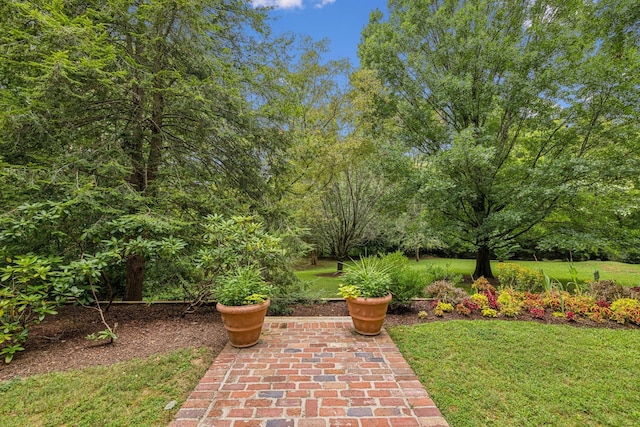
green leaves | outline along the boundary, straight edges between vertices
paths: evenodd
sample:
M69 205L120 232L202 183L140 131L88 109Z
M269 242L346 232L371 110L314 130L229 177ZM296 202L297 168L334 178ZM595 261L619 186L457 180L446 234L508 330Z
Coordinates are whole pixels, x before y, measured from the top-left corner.
M430 206L431 227L447 234L447 241L458 241L477 248L482 257L526 233L565 204L571 204L581 191L610 178L606 171L612 163L620 165L620 175L625 173L629 159L619 157L621 151L637 142L638 126L629 113L638 109L625 101L630 97L638 98L638 79L630 86L628 72L639 67L637 46L629 44L615 54L608 50L610 40L600 32L608 20L626 7L623 3L603 2L596 6L578 2L524 3L515 1L499 2L488 0L421 2L400 0L391 3L388 19L376 13L364 33L359 52L364 65L373 71L387 90L398 126L395 143L423 151L424 156L422 197ZM379 107L377 117L389 117L389 111ZM635 136L625 137L633 127Z
M259 304L267 300L272 292L272 288L263 279L260 269L252 265L240 267L225 274L218 279L218 285L215 289L214 296L219 303L228 306L235 306Z
M358 260L348 267L344 276L344 280L345 286L340 286L340 294L345 298L358 297L358 296L366 298L385 297L390 293L390 286L392 282L391 273L397 267L391 263L386 263L377 257L366 257Z

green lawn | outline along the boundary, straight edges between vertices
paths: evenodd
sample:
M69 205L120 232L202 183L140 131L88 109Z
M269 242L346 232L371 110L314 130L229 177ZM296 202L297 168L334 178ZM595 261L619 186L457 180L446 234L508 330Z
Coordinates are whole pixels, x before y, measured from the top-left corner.
M24 379L16 379L0 382L0 425L4 427L21 426L165 426L169 424L181 405L200 380L212 362L211 350L205 349L184 349L170 354L153 356L145 360L134 360L106 367L95 367L69 372L38 375ZM173 399L179 403L171 411L163 408Z
M599 271L601 280L609 279L628 286L640 286L640 264L627 264L610 261L585 261L573 263L578 272L578 279L584 281L592 281L595 270ZM308 288L313 296L327 298L336 297L337 289L342 280L338 277L331 277L319 276L319 274L329 274L336 271L336 262L322 260L314 267L307 265L300 265L295 273L302 281L308 284ZM469 275L474 272L475 260L465 259L431 258L409 263L412 269L426 269L429 265L446 269L456 274ZM571 279L568 262L558 261L507 261L535 270L542 270L548 275L565 283ZM492 261L492 268L495 275L497 271L498 261Z
M307 285L307 290L311 296L322 298L330 298L337 297L338 288L341 281L341 277L331 277L325 276L336 272L337 266L336 261L331 261L319 260L316 266L311 266L307 264L300 264L295 272L296 276Z
M452 427L475 426L640 426L640 329L594 329L526 322L494 321L452 321L391 328L390 334ZM0 423L3 427L22 426L94 425L109 426L166 426L212 362L210 349L186 349L174 353L121 363L108 367L97 367L62 373L54 373L0 382ZM179 402L173 410L165 411L164 406L173 399Z
M617 330L578 328L566 325L545 325L532 322L502 321L447 321L392 328L390 334L452 427L479 426L640 426L640 330Z

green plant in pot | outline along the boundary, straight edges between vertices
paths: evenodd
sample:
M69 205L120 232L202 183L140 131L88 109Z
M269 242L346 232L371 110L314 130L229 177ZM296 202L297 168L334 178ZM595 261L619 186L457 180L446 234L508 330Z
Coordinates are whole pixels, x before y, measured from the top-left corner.
M362 258L347 269L344 276L344 284L339 287L338 295L345 298L356 332L365 335L375 335L379 334L384 321L389 303L392 298L390 291L392 265L386 264L380 259L376 257Z
M258 342L268 307L270 303L269 297L273 288L265 282L260 269L252 264L248 266L240 267L220 277L214 287L213 293L217 301L216 309L221 313L224 326L227 331L231 345L235 347L250 347Z

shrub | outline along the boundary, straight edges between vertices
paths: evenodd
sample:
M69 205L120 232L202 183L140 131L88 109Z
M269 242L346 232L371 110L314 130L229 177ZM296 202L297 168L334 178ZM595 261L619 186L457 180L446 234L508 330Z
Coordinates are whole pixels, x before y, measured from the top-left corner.
M522 302L514 293L505 290L501 293L497 299L497 301L501 314L508 317L514 317L518 316L521 312L522 306Z
M469 295L463 289L458 287L452 282L444 280L439 280L426 287L425 294L429 297L435 298L446 303L456 304L462 301L462 300Z
M471 286L475 290L480 293L487 291L487 292L495 294L496 290L490 283L487 279L482 276L481 277L475 280Z
M388 295L390 291L391 277L390 273L393 267L391 264L386 264L378 257L361 258L361 259L348 267L344 275L344 281L345 285L340 286L339 295L345 298L363 297L368 298L384 297Z
M542 292L544 289L543 283L544 279L543 275L538 271L519 266L521 265L510 263L500 263L497 268L497 277L500 281L500 284L505 287L509 287L519 291Z
M622 298L617 300L612 303L610 309L612 313L612 319L619 323L624 324L626 320L630 320L634 323L640 323L640 304L637 299L627 298Z
M390 310L406 309L410 308L414 298L420 296L423 292L425 284L428 283L426 275L422 272L409 268L409 260L401 252L396 252L385 256L381 258L382 264L389 267L390 283L389 288L393 296L390 306Z
M481 309L489 308L489 306L488 299L486 295L480 293L476 293L471 296L471 299L473 303L474 303Z
M495 292L491 292L485 289L484 294L487 298L488 301L488 305L490 308L498 310L499 308Z
M594 306L587 315L587 317L591 320L596 322L601 323L605 320L604 319L600 306Z
M456 310L459 314L463 315L468 316L472 313L472 310L462 303L460 303L456 305Z
M564 301L565 309L574 313L582 315L586 315L596 303L595 299L593 297L585 295L576 295L567 297Z
M238 306L256 304L261 303L268 299L273 289L263 279L260 271L256 266L249 266L241 267L220 279L214 295L219 303L228 306Z
M631 289L618 284L611 280L603 280L589 283L589 294L593 296L597 300L603 300L611 302L621 298L629 298L633 295Z
M532 307L530 308L529 309L529 314L534 318L536 318L543 319L545 315L545 309L541 307Z
M482 315L485 317L490 317L494 318L497 317L498 313L498 311L494 309L490 308L486 308L482 310Z
M476 289L478 293L485 295L487 299L487 307L497 310L498 309L498 305L496 297L496 289L490 284L488 280L483 277L479 277L481 278L476 279L472 285L472 288Z
M478 311L480 308L480 306L473 301L473 300L468 297L466 298L464 298L461 304L473 312L474 311Z
M185 287L187 299L192 301L184 312L191 311L214 294L221 280L240 268L252 266L259 269L264 280L273 286L272 293L272 305L282 307L299 288L299 282L296 278L291 267L293 259L283 244L283 239L269 233L262 224L250 216L235 216L228 218L218 215L208 215L202 223L203 245L193 257L192 262L195 267L195 275Z
M438 302L434 309L434 314L437 316L442 317L445 312L452 312L453 310L453 305L450 303L446 303L442 301Z
M544 308L544 303L541 294L534 294L527 292L524 295L524 299L522 303L522 307L527 310L534 307Z
M424 273L425 274L427 283L431 283L437 281L443 280L455 283L462 283L462 275L453 272L449 270L449 264L447 264L443 267L427 264Z
M566 292L551 291L549 292L545 292L542 296L544 306L549 308L555 311L559 311L564 312L564 299L570 295Z

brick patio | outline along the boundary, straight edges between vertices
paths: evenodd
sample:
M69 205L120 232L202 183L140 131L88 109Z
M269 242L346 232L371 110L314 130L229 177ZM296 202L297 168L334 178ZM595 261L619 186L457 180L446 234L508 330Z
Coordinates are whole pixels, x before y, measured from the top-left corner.
M372 427L448 426L446 421L384 329L377 337L367 337L356 334L349 317L267 317L260 342L256 346L246 349L236 349L227 344L176 415L171 427L202 426L231 427Z

